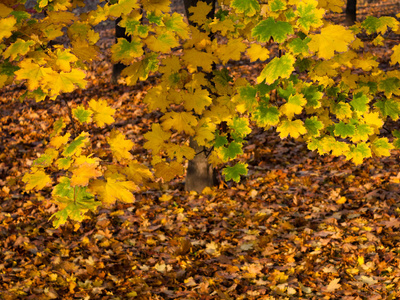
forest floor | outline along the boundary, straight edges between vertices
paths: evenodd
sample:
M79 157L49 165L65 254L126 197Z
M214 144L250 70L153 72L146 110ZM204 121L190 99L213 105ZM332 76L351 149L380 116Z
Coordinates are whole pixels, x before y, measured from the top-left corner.
M400 299L400 192L399 151L394 151L391 157L369 159L357 167L341 158L322 157L308 151L304 143L280 139L274 131L255 130L249 137L244 157L249 165L249 175L239 184L225 184L201 194L183 192L183 177L137 196L134 204L118 204L109 208L102 208L79 226L71 222L55 230L48 219L57 208L50 202L50 189L40 193L25 193L21 179L32 162L43 150L54 121L61 117L69 118L65 101L71 106L87 103L92 98L106 98L117 111L115 127L123 131L137 146L132 152L137 160L148 164L150 158L143 148L143 135L160 114L147 111L141 100L149 88L158 82L157 75L133 87L109 84L112 69L106 54L104 60L88 71L90 83L87 89L64 95L54 102L18 101L22 87L3 88L0 102L0 299L249 299ZM236 64L230 67L230 71L243 73L255 78L263 65ZM100 49L108 49L113 40L112 29L103 29ZM393 39L377 51L382 64L388 59L387 47L399 42ZM98 148L105 144L106 131L99 131Z

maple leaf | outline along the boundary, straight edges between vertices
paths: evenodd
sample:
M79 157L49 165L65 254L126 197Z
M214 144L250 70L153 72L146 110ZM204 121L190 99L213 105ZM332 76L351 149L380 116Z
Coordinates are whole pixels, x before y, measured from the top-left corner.
M189 38L189 31L187 23L183 21L183 16L175 12L171 15L166 15L164 19L164 23L167 30L171 32L175 32L177 35L183 39L185 39Z
M50 89L50 95L55 96L53 95L58 95L63 92L71 92L75 90L76 86L80 88L85 88L87 83L84 79L87 75L81 70L77 69L73 69L68 73L61 71L60 73L54 72L54 71L48 74L44 77L46 83L46 87Z
M246 51L246 52L249 57L251 62L257 61L259 59L260 61L264 61L268 59L269 57L269 53L270 53L268 49L258 44L251 44L251 45Z
M140 6L137 2L136 0L119 0L117 1L119 2L109 6L108 11L109 15L115 17L119 17L123 14L127 14L133 10L136 9L138 9Z
M152 180L154 176L148 168L136 160L129 162L128 166L123 169L123 173L126 175L129 180L131 180L137 184L142 183L148 180Z
M132 155L129 151L131 150L134 145L134 143L130 140L126 140L124 134L114 129L111 133L109 138L107 138L107 142L109 143L111 150L114 156L118 161L122 161L125 159L132 159Z
M42 167L42 168L50 166L53 161L54 160L58 157L58 153L59 154L57 150L53 148L48 148L40 157L36 159L32 162L32 166L37 167Z
M346 159L351 160L357 165L361 164L362 163L364 158L368 158L372 156L371 150L369 146L365 143L364 142L357 145L358 146L353 146L351 147L349 152L344 155L346 155Z
M336 278L336 279L331 280L329 284L325 287L323 289L325 292L330 293L334 292L336 290L341 287L341 284L339 284L340 278Z
M188 15L189 20L198 24L205 24L208 15L212 8L211 2L210 5L203 1L196 1L197 5L189 8L189 17Z
M183 175L184 171L182 164L177 162L178 161L173 161L170 163L166 162L162 162L158 163L154 166L155 172L156 177L163 178L164 182L168 182L170 181L177 176L182 175Z
M163 129L168 130L172 128L178 131L178 132L182 132L182 131L192 136L195 132L193 128L194 127L196 126L198 122L196 117L190 112L176 112L172 111L167 113L162 117L161 117Z
M102 172L97 169L97 164L95 164L83 163L73 170L72 172L71 183L70 181L71 186L87 186L89 182L90 179L95 178L102 176Z
M203 89L197 89L192 93L188 93L184 94L183 99L185 102L185 106L187 110L191 110L193 109L197 114L201 114L207 106L211 104L213 100L209 97L209 93L207 90Z
M284 78L289 78L292 73L294 69L295 58L290 54L286 54L281 57L276 57L265 66L261 73L257 78L257 81L260 83L264 81L268 84L273 84L279 77Z
M232 133L232 137L235 139L240 138L238 139L243 138L248 135L251 131L251 129L249 126L249 121L247 118L241 117L243 118L238 117L234 117L230 122L228 122L229 127L235 131Z
M145 41L145 42L149 49L155 52L167 53L171 51L171 47L172 48L179 46L179 41L175 38L173 34L169 32L165 32L165 33L158 35L157 37L153 36L149 36Z
M230 39L227 44L224 45L218 44L215 51L216 56L222 61L222 64L226 64L230 59L239 61L241 57L241 53L245 51L247 47L243 42L242 39Z
M142 0L141 3L143 7L143 9L150 11L154 11L158 14L162 12L169 12L170 10L170 5L171 1L169 0Z
M311 136L319 136L320 134L320 130L323 129L324 126L322 122L318 120L318 119L317 115L312 117L305 120L304 125L307 130L308 134Z
M85 132L82 132L79 136L74 139L69 145L66 145L62 154L62 155L66 156L70 156L75 155L79 156L83 147L89 142L88 135L89 137L89 134Z
M283 122L277 127L277 131L281 133L279 135L282 139L288 137L289 133L293 138L296 138L303 134L307 134L307 130L304 126L303 122L300 120L290 121L292 120L287 120Z
M99 194L100 197L103 203L109 204L113 204L117 199L125 203L132 203L136 200L132 192L138 190L137 186L134 182L130 181L120 181L110 177L105 180L107 181L101 180L95 180L90 184L89 189L95 193Z
M335 125L334 133L336 136L340 136L343 138L345 138L349 136L353 136L355 133L355 126L351 124L347 124L342 121Z
M318 1L314 0L303 0L298 4L297 9L297 14L299 17L297 21L297 25L299 25L303 30L307 32L309 31L311 27L317 28L323 25L322 18L324 14L324 10L319 8L317 10Z
M26 183L25 190L30 190L35 189L39 190L43 189L46 185L53 183L49 175L47 175L44 171L40 170L36 170L31 173L27 173L23 176L22 181Z
M318 3L318 7L320 7L328 11L336 12L338 13L342 13L343 9L344 4L345 6L344 0L319 0Z
M301 94L297 94L295 95L290 95L288 102L281 106L280 111L287 116L288 119L292 119L295 114L299 114L303 111L303 107L307 102L305 98Z
M290 24L286 22L280 21L275 22L275 20L271 17L258 23L252 30L252 36L257 38L260 42L268 42L272 37L274 41L278 43L282 43L286 40L288 35L293 34L293 28Z
M13 31L16 29L14 26L17 22L16 19L12 16L9 17L0 19L0 40L3 40L3 38L7 38L11 36Z
M67 143L71 135L70 133L67 133L63 136L55 136L50 140L49 144L54 147L58 149L59 148Z
M214 138L214 133L216 128L215 124L211 122L209 118L202 118L198 123L196 129L195 128L196 133L194 138L199 146L206 146L208 142L213 140Z
M334 25L328 24L327 26L321 29L321 33L317 34L311 35L311 40L308 44L310 50L318 53L318 57L329 60L331 58L335 55L335 51L338 52L344 52L348 50L349 44L353 41L355 37L353 32L339 25Z
M222 170L222 174L225 176L225 180L229 181L230 180L234 180L235 182L239 182L240 180L240 176L243 175L243 176L247 175L247 166L249 165L242 163L237 163L237 164L231 167L227 167Z
M387 138L379 138L373 142L371 148L374 154L379 157L382 156L390 156L390 150L394 148L393 144L389 142Z
M179 145L170 143L166 145L166 149L169 157L174 158L175 157L177 162L182 163L184 157L189 160L193 159L195 155L195 150L188 146L184 145Z
M390 27L395 31L397 30L399 23L395 18L391 17L384 16L379 18L377 18L373 16L369 16L361 23L362 27L366 29L367 34L379 33L383 34L387 31L388 27Z
M396 101L392 99L387 99L383 101L377 101L374 105L378 108L379 108L383 116L390 116L393 120L397 120L399 116L400 112L400 104Z
M392 49L393 52L391 56L391 65L395 65L396 63L400 63L400 45L395 45Z
M369 100L367 96L362 93L359 93L353 96L353 100L350 103L350 104L356 112L357 111L362 112L362 113L367 112L369 108L367 104L368 104L370 100Z
M187 51L186 49L182 58L187 65L190 72L192 72L197 71L197 67L201 67L205 72L211 72L213 63L216 61L214 56L212 54L205 52L199 51L195 49L188 49Z
M232 142L226 147L224 147L220 148L220 153L221 153L224 160L224 161L228 161L229 159L233 159L237 157L239 155L243 154L242 145L241 143L233 142Z
M62 71L66 72L70 72L71 68L71 63L75 62L79 59L76 56L70 53L70 50L66 49L57 49L55 54L56 54L57 59L56 60L56 64L60 69Z
M94 113L94 114L93 118L96 123L97 126L101 127L105 125L106 124L111 124L115 121L113 117L115 111L116 110L108 106L107 101L103 99L101 99L97 101L93 99L91 99L89 103L89 106Z
M72 115L81 123L87 123L91 122L91 116L93 113L92 111L88 110L87 110L81 105L76 108L72 109Z
M26 60L22 60L19 64L20 69L19 70L15 72L16 78L18 80L28 79L28 89L33 90L37 89L39 87L39 83L46 77L50 75L52 71L50 68L42 67L38 64L32 62L32 59L24 59Z
M260 10L260 5L257 0L234 0L231 2L231 6L235 9L237 13L242 13L250 17L256 14L256 12Z
M120 62L126 65L129 65L134 62L134 59L143 55L143 45L141 39L137 38L133 38L130 42L124 38L118 38L117 43L112 46L111 49L112 54L111 58L113 63Z
M153 123L151 131L144 134L144 138L149 141L144 144L144 148L153 151L153 155L157 154L165 145L165 141L169 139L172 133L163 131L160 125L160 124Z
M279 122L279 118L280 114L279 110L275 107L273 106L269 106L267 102L261 101L263 102L260 102L258 107L254 111L252 116L259 126L274 126L278 124Z
M31 40L26 41L18 38L15 42L10 45L3 53L3 57L5 58L9 58L14 61L17 57L22 56L26 54L30 51L31 46L35 44L35 42Z

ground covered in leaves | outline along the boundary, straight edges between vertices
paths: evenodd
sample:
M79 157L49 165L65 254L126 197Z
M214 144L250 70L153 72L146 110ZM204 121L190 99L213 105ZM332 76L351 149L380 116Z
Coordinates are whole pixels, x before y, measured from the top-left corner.
M356 166L339 158L320 157L308 151L303 143L280 139L273 131L254 130L247 142L245 158L249 166L249 175L239 184L221 183L218 189L210 190L201 195L183 192L183 178L138 195L134 204L118 204L109 208L103 208L80 225L71 223L56 230L48 220L56 208L50 201L50 189L41 193L25 194L21 179L31 163L42 151L53 122L61 116L68 118L68 108L87 102L92 98L106 98L118 112L116 126L138 145L133 152L136 160L147 163L149 158L143 147L143 134L160 115L148 111L140 101L150 86L157 82L157 75L133 88L109 84L111 65L106 57L89 71L90 85L88 89L69 94L54 102L18 102L21 86L2 90L0 123L0 299L238 299L400 299L400 279L400 180L398 151L388 158L367 160L362 166ZM240 72L255 76L263 66L240 64L231 66L231 72ZM107 49L113 41L112 30L103 30L101 47ZM108 130L99 130L94 147L102 150Z

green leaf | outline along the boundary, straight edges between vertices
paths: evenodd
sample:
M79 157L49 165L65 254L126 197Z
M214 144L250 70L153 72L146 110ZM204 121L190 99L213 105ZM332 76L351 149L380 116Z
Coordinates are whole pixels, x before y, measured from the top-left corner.
M35 42L31 40L26 41L18 38L16 42L13 43L4 51L3 56L5 58L11 58L9 59L14 60L17 58L26 54L30 51L30 47L35 44Z
M236 158L237 155L243 154L242 147L242 143L232 142L227 146L229 147L225 147L221 148L221 152L223 156L224 160L228 161L227 160Z
M362 163L364 158L368 158L372 156L371 150L369 147L366 143L361 143L356 146L352 146L350 149L350 150L346 155L346 159L351 160L357 165Z
M368 140L370 135L374 133L373 127L372 129L368 124L362 124L357 126L354 134L351 139L352 141L352 142L356 143L360 141L364 141Z
M248 135L251 131L250 126L249 128L249 123L248 119L236 117L232 119L231 123L229 123L229 127L233 129L234 131L233 138L236 139L235 135L236 136L240 137L238 138L243 138Z
M315 1L303 2L303 1L298 4L297 9L298 15L299 17L297 21L297 24L308 32L309 31L311 27L316 27L315 28L320 26L323 25L322 18L324 13L324 9L317 8L318 3L319 2Z
M130 42L126 39L122 38L118 38L118 42L111 47L112 54L111 58L114 63L120 62L126 65L129 65L134 62L134 59L143 55L143 44L139 38L135 38Z
M313 85L312 85L302 89L302 93L306 99L307 101L307 105L308 107L319 108L321 105L320 99L321 100L324 94L319 91L318 92L318 87Z
M294 69L295 58L290 54L286 54L280 58L276 57L265 66L257 80L260 84L264 79L267 84L273 84L279 77L284 78L289 78L292 73Z
M273 1L268 1L269 3L270 10L273 12L278 12L276 11L284 10L286 7L286 1L278 0L271 0Z
M288 45L288 47L292 50L293 54L304 54L308 53L309 47L308 49L308 44L311 40L312 39L308 37L304 39L297 38L293 39Z
M324 127L322 122L318 120L318 116L314 116L305 120L304 125L307 130L308 134L311 136L315 136L315 137L320 135L320 133L319 131Z
M341 102L337 103L333 106L332 111L340 121L346 118L351 118L352 114L352 112L351 108L349 104L344 102Z
M223 146L228 143L228 141L226 137L227 136L222 136L218 134L217 134L215 139L214 146L216 148L222 147Z
M394 30L397 30L398 25L398 21L395 18L391 17L383 17L377 18L373 16L368 16L361 24L364 29L366 30L367 34L378 33L384 34L386 31L388 27L390 27Z
M239 163L238 162L235 166L231 167L227 167L222 170L222 174L226 177L225 178L226 181L233 180L236 182L239 182L240 180L240 176L243 175L247 175L247 164Z
M64 208L51 216L50 219L54 219L53 224L56 228L66 223L68 217L72 220L80 222L85 218L85 213L90 210L95 210L102 203L95 200L93 194L87 191L87 187L83 187L79 186L72 187L70 178L66 177L61 177L59 183L54 188L52 194L53 198L56 202L61 204Z
M71 156L75 154L78 154L88 141L88 134L84 132L83 132L68 145L65 148L62 154L65 156Z
M271 16L269 18L258 23L252 30L252 36L257 38L260 42L265 42L269 41L271 36L275 42L280 43L284 42L289 34L293 34L293 27L289 23L280 21L275 22L275 21Z
M378 85L378 89L379 91L383 91L386 97L391 97L392 94L399 95L400 95L400 79L399 79L395 77L392 77L379 81Z
M236 11L238 13L242 13L250 17L254 15L255 15L256 12L260 10L260 6L257 0L233 0L231 4L231 8L232 6Z
M90 110L87 110L81 105L76 108L72 110L72 113L75 118L81 123L89 123L91 120L91 115L94 113Z
M278 124L279 120L279 116L280 114L277 108L273 106L269 107L268 104L269 103L261 102L252 115L252 118L256 121L258 126L274 126Z
M400 104L394 100L392 99L386 99L388 100L378 101L375 104L376 107L380 109L381 112L384 117L389 116L394 120L397 120L399 116L400 112Z
M362 93L359 93L353 96L353 100L350 103L350 104L356 112L357 111L362 112L362 113L367 112L369 108L367 104L369 103L369 100L367 96Z
M353 136L355 133L355 126L351 124L347 124L341 121L340 123L336 124L335 125L334 133L336 136L340 136L343 138L345 138L349 136Z
M251 109L253 106L257 104L256 93L257 95L257 89L254 87L250 86L246 86L244 87L239 87L238 89L240 98L239 99L244 103L247 110Z
M390 156L390 150L394 148L394 146L390 143L389 143L387 138L379 138L372 143L372 150L375 155L379 157L382 156Z

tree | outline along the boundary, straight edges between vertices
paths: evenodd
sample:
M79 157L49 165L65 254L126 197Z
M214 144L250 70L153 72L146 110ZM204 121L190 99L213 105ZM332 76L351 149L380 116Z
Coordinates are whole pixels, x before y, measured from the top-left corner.
M347 0L346 11L345 9L346 18L346 22L345 20L346 25L354 25L356 21L356 14L357 0Z
M159 110L163 115L144 136L147 142L143 145L152 155L151 166L135 161L130 151L134 144L115 128L106 134L112 160L101 159L91 141L94 127L106 127L114 122L115 111L105 99L90 99L87 104L77 104L72 107L69 118L62 118L54 123L54 129L48 140L46 151L32 163L31 171L23 176L27 191L52 187L52 199L61 209L53 215L54 225L59 226L69 218L79 221L85 218L85 213L103 204L110 204L116 201L134 202L134 193L146 189L155 177L166 182L184 173L184 163L199 154L192 146L196 143L213 166L224 166L222 173L226 180L238 181L247 174L247 164L241 157L246 136L251 132L251 125L266 128L275 127L281 138L299 138L306 142L309 149L319 153L345 157L358 165L370 156L388 156L392 147L400 148L400 132L392 131L393 141L379 134L385 121L399 117L400 75L398 71L385 71L367 50L359 51L364 45L354 33L383 34L389 28L397 32L400 23L392 17L377 18L369 17L355 28L350 29L323 21L325 11L341 12L342 2L299 1L294 5L280 0L261 4L255 0L219 0L220 7L212 19L213 7L211 2L198 1L195 6L187 5L191 24L187 24L179 14L169 14L169 0L121 1L106 4L87 14L77 16L71 13L76 2L40 0L37 10L47 9L47 16L41 20L32 19L22 5L1 4L0 23L1 57L0 86L24 83L27 90L22 98L51 101L63 94L86 86L85 64L97 59L97 34L91 27L108 18L121 18L120 24L132 40L121 39L111 48L113 61L129 65L121 73L128 85L134 85L154 71L161 74L160 82L149 91L143 100L150 110ZM264 63L264 68L254 80L230 73L227 63L244 59ZM64 28L70 41L69 45L46 48L47 43L64 34ZM393 46L390 64L400 63L400 46ZM141 23L142 8L146 15L147 24Z

